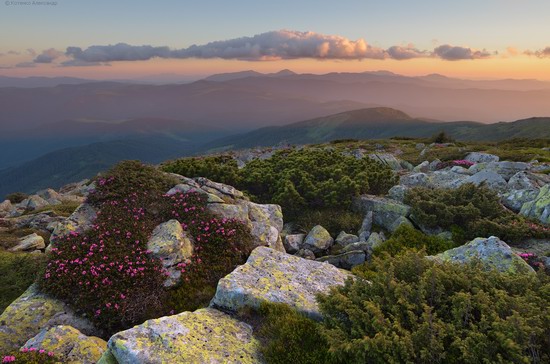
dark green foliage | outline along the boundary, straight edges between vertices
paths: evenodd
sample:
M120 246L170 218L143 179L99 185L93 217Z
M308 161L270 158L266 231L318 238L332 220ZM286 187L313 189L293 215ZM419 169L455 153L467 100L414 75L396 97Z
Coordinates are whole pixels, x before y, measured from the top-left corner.
M354 234L360 229L364 215L360 213L349 210L335 209L324 209L318 210L308 209L304 209L296 218L293 222L295 223L296 229L304 232L305 233L309 232L314 226L319 225L323 226L334 238L342 231Z
M444 131L442 131L437 134L433 136L431 140L432 142L441 144L444 143L449 143L454 142L454 139Z
M178 174L189 177L205 177L214 181L234 186L237 186L240 180L237 163L231 156L215 156L213 157L207 157L185 158L165 163L163 166L164 171Z
M30 286L37 277L44 265L45 260L45 256L23 253L13 253L0 250L0 313Z
M21 202L29 196L28 194L21 192L15 192L13 193L7 194L5 198L11 202L12 204L16 204Z
M196 192L167 196L166 193L177 181L150 166L133 161L121 163L96 180L97 187L87 200L99 209L98 216L91 229L83 234L74 233L63 238L53 249L45 271L39 282L43 290L69 303L79 311L83 312L108 335L152 318L161 316L184 305L203 304L219 279L244 262L250 250L250 233L241 222L228 219L219 219L206 209L206 197ZM195 253L187 264L180 267L184 281L181 287L170 293L163 285L167 274L159 260L153 257L147 249L147 242L156 225L176 218L195 240ZM174 296L181 300L177 305L172 302Z
M276 203L281 205L287 217L295 217L305 208L337 208L344 209L350 205L353 196L364 193L383 194L396 183L397 179L391 169L369 158L357 159L352 156L345 155L337 151L322 149L304 149L300 150L286 150L277 152L269 159L252 161L239 171L235 163L221 157L185 159L168 163L163 166L163 170L192 177L201 176L211 179L232 184L239 189L247 191L255 201L263 203Z
M425 235L420 231L408 225L402 225L392 234L390 238L381 245L375 248L373 252L374 255L379 255L387 253L393 257L405 249L424 250L429 255L434 255L453 248L456 246L452 241L446 240L440 237Z
M435 228L439 227L459 233L454 237L455 241L463 243L465 239L472 239L478 237L496 236L509 243L520 243L523 239L534 238L542 238L550 236L549 231L541 226L527 221L508 210L502 206L496 193L485 186L476 186L472 184L465 184L456 189L438 189L416 188L407 192L404 202L412 206L411 212L416 222L428 228Z
M423 258L424 252L407 252L396 257L376 257L372 263L354 270L362 278L352 281L328 295L319 297L320 306L324 317L324 336L328 342L329 351L337 363L480 363L531 362L540 363L550 361L550 307L548 303L550 288L550 278L544 274L508 276L494 271L486 272L475 265L438 264Z
M286 364L290 363L301 364L313 364L328 363L328 358L327 343L320 330L320 324L310 319L303 316L284 304L262 304L259 313L263 316L261 326L258 335L268 343L262 346L262 353L269 364Z

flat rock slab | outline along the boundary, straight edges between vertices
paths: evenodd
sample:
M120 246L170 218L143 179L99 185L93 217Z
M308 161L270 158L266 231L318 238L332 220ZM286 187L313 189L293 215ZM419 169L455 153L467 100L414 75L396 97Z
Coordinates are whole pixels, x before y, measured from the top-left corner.
M265 247L258 247L253 251L245 264L238 267L231 273L219 281L216 294L211 302L210 306L236 311L245 307L258 308L262 302L284 303L313 318L319 319L321 315L316 300L316 294L321 293L328 293L331 287L343 285L348 277L352 275L329 264L305 259L284 253Z
M149 364L174 363L207 363L214 364L237 363L242 364L265 363L260 353L260 343L253 336L252 327L245 323L239 321L226 314L211 308L207 308L191 312L186 312L176 315L150 320L131 329L120 332L111 337L108 343L108 349L98 363L102 364L113 363L124 364L145 363Z

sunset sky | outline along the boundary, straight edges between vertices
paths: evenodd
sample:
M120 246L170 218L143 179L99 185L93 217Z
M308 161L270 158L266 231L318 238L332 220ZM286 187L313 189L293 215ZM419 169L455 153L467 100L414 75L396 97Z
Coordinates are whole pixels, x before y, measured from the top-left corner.
M437 0L336 1L314 0L288 1L209 0L195 1L182 0L138 1L73 0L31 1L2 1L0 11L1 36L0 49L0 76L68 76L104 79L133 79L164 74L173 74L184 79L192 79L211 74L252 69L261 72L274 72L285 68L301 73L352 72L386 70L408 75L439 73L449 76L468 78L535 78L550 81L550 0L465 0L452 2Z

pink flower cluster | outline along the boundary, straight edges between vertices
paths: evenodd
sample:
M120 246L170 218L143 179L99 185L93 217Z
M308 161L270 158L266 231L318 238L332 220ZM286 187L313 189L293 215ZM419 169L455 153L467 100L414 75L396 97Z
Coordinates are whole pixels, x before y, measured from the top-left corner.
M21 349L22 354L23 353L36 353L42 355L46 355L49 357L53 357L54 353L50 351L47 352L46 350L42 349L37 349L32 347L30 348L25 348ZM14 362L17 360L15 355L9 355L3 357L2 363L9 363Z

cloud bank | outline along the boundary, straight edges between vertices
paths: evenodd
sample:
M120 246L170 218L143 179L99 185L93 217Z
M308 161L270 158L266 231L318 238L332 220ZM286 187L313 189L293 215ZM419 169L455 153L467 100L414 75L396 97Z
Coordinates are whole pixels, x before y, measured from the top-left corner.
M436 47L434 50L434 55L440 58L448 61L482 59L491 57L491 53L485 50L476 50L471 48L456 46L452 46L447 44Z
M530 51L530 50L523 52L526 54L531 56L535 56L541 58L550 58L550 46L536 51Z

